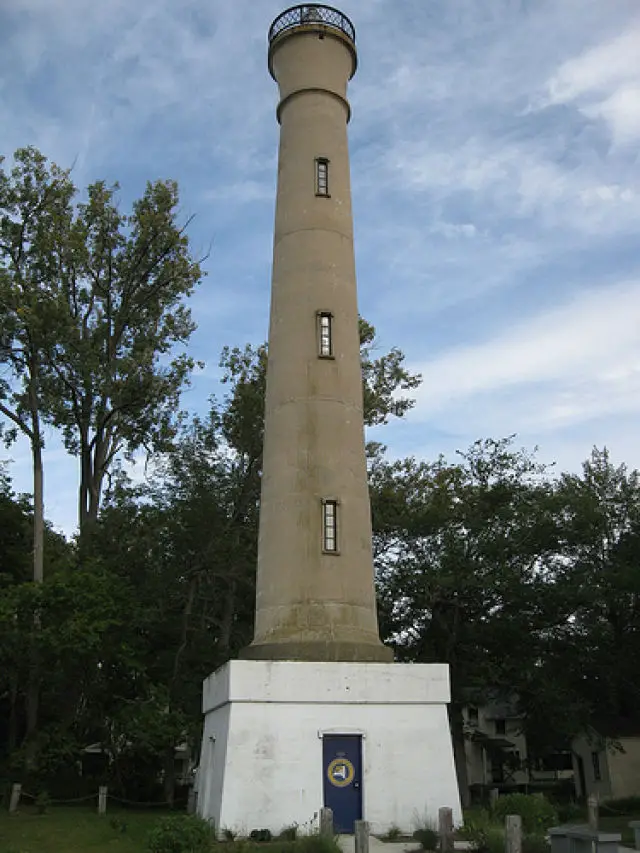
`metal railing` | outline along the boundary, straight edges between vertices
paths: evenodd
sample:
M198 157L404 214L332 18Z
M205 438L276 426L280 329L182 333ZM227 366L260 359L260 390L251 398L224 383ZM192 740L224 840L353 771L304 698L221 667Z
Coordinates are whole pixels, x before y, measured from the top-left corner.
M355 43L355 29L349 18L337 9L329 6L313 4L304 4L287 9L276 18L270 27L268 37L270 43L283 32L301 26L309 25L315 23L320 23L327 27L339 30Z

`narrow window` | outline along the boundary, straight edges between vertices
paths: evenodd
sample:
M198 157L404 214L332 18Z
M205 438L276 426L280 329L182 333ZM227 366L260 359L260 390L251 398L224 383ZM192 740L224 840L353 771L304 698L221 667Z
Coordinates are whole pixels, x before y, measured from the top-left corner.
M591 753L594 778L595 781L601 781L601 770L600 765L599 754L596 750Z
M323 500L322 508L323 512L323 551L330 553L337 553L338 549L337 530L337 514L338 502L335 500Z
M316 195L325 197L329 197L329 188L328 184L329 174L329 160L325 158L316 158Z
M496 735L506 735L506 719L495 719L495 731Z
M318 313L318 345L320 357L329 358L333 357L333 318L331 313L323 311Z
M468 717L468 723L471 725L477 726L479 721L479 716L478 707L470 706L467 711Z

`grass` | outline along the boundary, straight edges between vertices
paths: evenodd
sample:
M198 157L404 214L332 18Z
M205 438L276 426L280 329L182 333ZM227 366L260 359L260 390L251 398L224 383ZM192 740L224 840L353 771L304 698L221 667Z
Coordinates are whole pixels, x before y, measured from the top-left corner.
M144 853L147 834L160 818L157 812L139 812L111 809L106 816L99 816L88 808L55 807L43 815L38 815L34 808L22 807L17 814L10 815L5 811L0 811L0 853Z
M162 810L140 812L113 808L104 816L99 816L89 808L53 807L44 815L37 814L35 807L21 806L18 813L10 815L4 809L0 810L0 853L147 853L146 843L148 834L167 812ZM275 840L271 842L256 844L243 840L234 842L228 841L212 845L212 849L220 853L340 853L333 840L313 835L295 840Z
M624 846L634 848L634 835L633 831L628 825L631 820L640 820L640 813L635 814L615 816L606 816L600 815L599 822L599 829L610 832L618 832L622 833L622 839L621 844Z

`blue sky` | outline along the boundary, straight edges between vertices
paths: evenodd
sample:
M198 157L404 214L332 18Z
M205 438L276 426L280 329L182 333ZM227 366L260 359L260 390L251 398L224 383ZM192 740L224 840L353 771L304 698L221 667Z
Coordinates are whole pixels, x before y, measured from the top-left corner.
M360 65L350 90L353 113L350 131L360 312L378 328L381 347L401 346L411 367L424 375L415 408L404 421L374 432L393 454L431 458L467 447L475 438L518 434L521 445L540 445L540 459L576 471L594 444L609 446L614 460L640 468L640 160L640 6L633 0L346 0L340 6L356 25ZM0 122L3 154L30 143L64 167L75 162L74 177L80 187L97 178L121 182L123 204L140 195L148 178L170 177L179 180L184 215L196 214L190 234L195 252L211 250L206 277L191 303L198 328L189 350L206 364L182 402L195 412L218 388L218 353L224 344L259 343L266 338L277 154L276 88L266 69L266 32L284 4L268 0L13 0L0 6ZM45 463L47 516L69 533L75 525L76 467L49 432ZM17 489L29 490L28 448L21 443L5 453Z

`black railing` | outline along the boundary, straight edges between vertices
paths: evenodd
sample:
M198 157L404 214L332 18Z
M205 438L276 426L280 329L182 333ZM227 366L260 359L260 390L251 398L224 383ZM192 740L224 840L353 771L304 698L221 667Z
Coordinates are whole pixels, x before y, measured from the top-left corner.
M283 32L297 27L319 23L327 27L339 30L355 43L355 29L349 18L337 9L329 6L310 4L306 4L289 8L276 18L269 29L269 39L270 43Z

